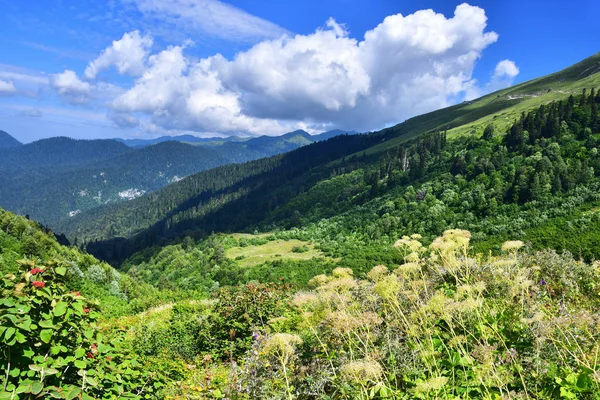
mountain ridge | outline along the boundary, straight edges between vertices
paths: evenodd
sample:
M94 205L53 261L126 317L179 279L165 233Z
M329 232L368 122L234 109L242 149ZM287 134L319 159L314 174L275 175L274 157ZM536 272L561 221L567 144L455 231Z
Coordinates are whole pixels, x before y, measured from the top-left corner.
M6 132L2 130L0 130L0 149L4 149L18 147L23 145L22 143L12 136Z
M149 236L144 236L144 229L151 229L151 235L169 236L169 229L178 223L177 232L200 230L215 230L219 225L228 230L254 226L271 212L285 206L290 200L302 195L333 175L344 174L356 169L370 168L383 160L395 157L413 146L423 146L413 141L432 134L440 123L448 127L447 137L478 138L487 124L495 115L503 116L502 125L498 123L498 131L504 134L521 114L520 108L525 101L518 101L491 108L495 113L489 114L488 101L515 89L506 89L476 100L468 104L462 104L414 118L396 126L375 133L351 136L342 136L310 145L260 163L252 162L234 168L259 168L259 174L248 175L240 174L232 167L222 167L191 176L176 184L162 189L148 198L142 197L129 204L113 208L103 217L101 208L95 212L96 216L84 215L73 218L68 225L60 227L69 235L78 237L84 241L106 240L107 236L83 236L87 226L104 226L103 219L107 218L117 225L119 220L127 221L128 233L125 237L143 247ZM163 217L154 219L150 217L149 224L137 226L127 215L149 215L143 204L152 205L154 215ZM228 176L235 172L238 177L216 191L216 187L202 183ZM570 93L548 92L547 97L539 96L535 101L542 104L567 97ZM473 123L478 120L478 127L459 134L452 130ZM459 116L464 115L464 108L479 104L484 110L466 109L467 118L457 119L456 109L460 111ZM438 120L422 127L414 127L436 113ZM294 208L288 208L284 221L290 221L290 215L295 213ZM375 178L365 175L364 180L377 187ZM230 225L225 224L225 216L235 218ZM247 214L246 209L252 204L254 215ZM600 73L583 79L592 78L599 82ZM451 127L442 121L455 121L456 126ZM572 81L572 87L580 87L581 81ZM409 165L419 164L417 159L411 159ZM376 175L389 174L389 170L383 170ZM162 211L160 203L167 207ZM92 246L91 251L98 250Z

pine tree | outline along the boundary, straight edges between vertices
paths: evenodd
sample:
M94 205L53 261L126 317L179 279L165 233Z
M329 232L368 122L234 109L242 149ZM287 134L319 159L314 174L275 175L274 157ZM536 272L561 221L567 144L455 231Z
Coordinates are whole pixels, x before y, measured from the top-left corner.
M493 138L494 132L494 127L491 123L489 126L488 124L484 130L482 137L484 140L489 141Z

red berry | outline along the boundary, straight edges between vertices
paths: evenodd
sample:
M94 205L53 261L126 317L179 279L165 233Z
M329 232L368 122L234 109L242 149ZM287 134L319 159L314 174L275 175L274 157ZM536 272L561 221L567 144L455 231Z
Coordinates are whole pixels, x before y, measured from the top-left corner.
M37 288L41 288L45 286L45 282L41 281L33 281L32 284L34 286Z

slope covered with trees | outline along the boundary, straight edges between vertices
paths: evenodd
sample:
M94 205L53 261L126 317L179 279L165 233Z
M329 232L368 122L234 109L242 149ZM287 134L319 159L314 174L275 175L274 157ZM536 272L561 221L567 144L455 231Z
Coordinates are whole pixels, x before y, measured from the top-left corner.
M313 239L334 243L340 234L352 235L361 243L389 241L408 230L432 238L449 227L460 226L472 230L481 249L490 249L508 237L527 238L527 231L545 224L561 224L561 218L576 218L586 229L577 241L557 243L556 229L547 229L545 235L532 234L531 240L539 247L551 243L588 259L597 258L595 221L597 217L593 209L597 201L598 171L597 141L599 96L594 89L531 110L520 115L505 135L490 124L477 135L462 135L448 141L448 133L440 132L407 141L382 153L372 154L361 150L378 144L389 130L378 134L342 137L303 148L274 159L218 169L196 175L152 195L127 204L74 218L68 234L90 244L88 250L116 264L136 251L161 241L189 235L200 237L214 231L265 230L300 227ZM231 180L221 179L229 174Z
M274 157L207 170L138 199L75 216L65 230L95 254L120 266L119 271L74 247L61 246L51 232L39 224L0 209L0 325L0 368L0 398L299 399L491 399L514 398L549 399L597 399L600 394L600 268L599 259L600 185L600 96L593 85L584 91L577 86L599 77L580 73L568 84L557 78L536 80L533 85L560 84L565 93L525 106L522 100L496 114L473 117L451 108L443 124L465 117L468 121L447 130L435 128L410 133L415 121L373 134L336 137ZM288 257L282 243L290 244L290 253L313 254L312 258ZM259 251L271 252L261 264ZM251 234L224 234L243 229Z
M0 149L4 149L18 147L22 145L23 144L6 132L0 130Z
M289 151L316 141L320 136L312 136L303 131L296 131L277 137L261 137L238 142L206 142L193 145L176 141L164 141L151 145L131 148L115 140L75 140L67 138L55 138L42 140L18 147L3 150L0 160L0 205L15 212L35 218L53 227L61 220L107 203L123 202L168 185L196 172L235 162L243 162Z

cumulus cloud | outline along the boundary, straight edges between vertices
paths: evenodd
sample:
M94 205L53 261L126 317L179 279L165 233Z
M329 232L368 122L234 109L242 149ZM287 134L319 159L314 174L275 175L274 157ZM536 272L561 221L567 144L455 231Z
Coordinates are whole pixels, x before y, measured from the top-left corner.
M501 61L496 65L494 74L494 78L502 79L505 78L512 78L516 77L519 73L519 69L513 61L507 59L502 61Z
M53 75L50 78L50 85L59 95L65 97L69 102L76 103L84 103L88 101L92 90L92 85L79 79L76 73L71 70L66 70L62 73Z
M142 74L146 66L145 64L154 40L148 35L141 36L139 31L132 31L134 32L125 33L120 40L113 41L111 46L105 49L99 57L89 63L84 73L86 78L94 80L101 71L114 66L120 74L126 74L134 76L138 76Z
M16 88L13 82L0 80L0 95L8 95L12 94L16 92Z
M178 28L182 28L191 33L202 33L224 39L236 41L253 41L268 38L274 38L286 33L286 30L273 23L250 14L240 9L217 0L122 0L128 3L133 3L147 17L159 19L162 23L166 22Z
M153 124L164 129L180 129L201 132L275 134L296 127L334 127L358 130L370 130L401 121L412 116L452 104L479 89L477 82L472 78L474 68L484 49L497 40L497 33L486 31L487 18L483 9L466 4L458 5L451 19L431 10L423 10L404 16L400 14L389 16L360 40L350 37L347 27L329 18L324 27L309 35L284 36L259 43L229 60L220 55L198 60L185 56L185 46L174 46L149 57L147 68L130 89L111 102L115 115L140 114L148 116ZM497 71L505 77L514 78L516 66L503 63ZM178 0L179 7L188 1Z
M487 86L489 92L502 89L508 87L512 85L515 77L520 73L519 69L513 61L507 59L499 62L497 64L491 79Z

